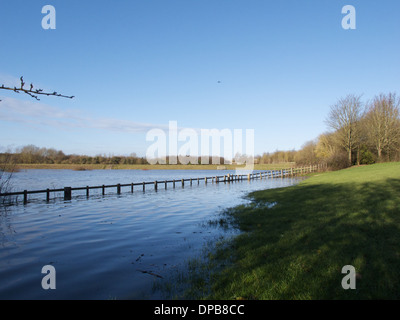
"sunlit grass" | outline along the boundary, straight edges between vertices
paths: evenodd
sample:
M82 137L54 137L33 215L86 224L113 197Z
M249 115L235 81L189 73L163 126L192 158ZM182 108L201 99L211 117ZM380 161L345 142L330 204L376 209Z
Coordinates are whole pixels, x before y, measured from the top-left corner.
M237 207L229 210L226 214L242 232L226 247L215 250L209 265L227 265L222 270L210 271L207 276L212 284L210 294L200 297L209 299L400 299L400 163L387 163L347 169L340 171L317 174L296 186L255 192L250 195L253 201L250 205ZM344 265L353 265L357 271L356 290L344 290L341 285L341 280L345 275L340 272ZM269 204L274 202L278 203L272 208Z

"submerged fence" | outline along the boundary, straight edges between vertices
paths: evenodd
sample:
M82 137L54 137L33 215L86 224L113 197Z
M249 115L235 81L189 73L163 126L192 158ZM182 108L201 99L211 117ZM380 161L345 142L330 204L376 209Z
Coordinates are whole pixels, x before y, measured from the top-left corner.
M168 185L171 184L174 189L178 183L184 188L186 181L191 187L194 183L200 185L200 181L204 181L205 184L212 183L228 183L238 181L258 179L269 179L291 177L322 170L326 166L322 165L312 165L304 167L282 169L278 170L268 170L255 173L241 174L230 174L197 178L176 179L159 181L145 182L122 184L105 185L97 186L75 187L67 187L56 189L35 190L31 191L26 190L18 192L0 193L0 197L17 196L22 195L24 204L28 204L28 195L33 194L45 194L47 203L50 201L50 194L62 192L64 200L72 200L72 191L86 191L86 197L90 197L90 190L101 190L102 195L106 195L106 189L112 189L116 190L117 194L121 194L123 188L130 188L130 192L133 193L136 186L145 191L147 185L153 185L154 190L158 190L159 187L167 189Z

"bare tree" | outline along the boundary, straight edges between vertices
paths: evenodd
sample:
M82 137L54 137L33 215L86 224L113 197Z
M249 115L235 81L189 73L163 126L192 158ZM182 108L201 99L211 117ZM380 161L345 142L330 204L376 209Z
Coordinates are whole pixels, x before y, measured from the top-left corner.
M311 140L303 144L301 149L297 152L295 156L295 160L296 164L303 165L309 165L318 163L318 160L316 154L316 148L317 144L316 141Z
M393 93L386 94L381 94L375 97L373 101L369 105L365 117L365 121L368 128L367 133L370 141L377 151L379 160L382 160L382 153L386 153L389 158L391 152L398 149L400 145L400 99Z
M11 191L12 185L11 186L12 180L12 176L13 174L16 170L15 162L10 152L5 154L4 153L2 157L0 160L0 204L2 204L6 201L6 197L1 195L3 194Z
M328 126L336 132L335 136L337 139L337 143L346 150L350 164L352 161L352 151L359 147L360 137L359 121L361 116L362 107L361 96L350 94L345 97L340 99L336 104L332 106L326 122Z
M317 138L316 153L317 157L321 159L325 159L333 155L336 151L337 147L335 143L336 140L334 136L335 133L323 133Z
M30 84L29 89L27 88L23 88L25 87L25 83L22 75L20 78L21 84L20 82L20 87L10 87L4 86L4 84L3 83L0 89L9 90L13 91L17 93L22 93L20 92L27 94L33 98L37 100L40 100L37 95L53 96L62 97L71 99L75 97L74 96L70 96L64 95L54 91L55 92L44 92L43 89L35 89L34 91L34 87L32 83Z

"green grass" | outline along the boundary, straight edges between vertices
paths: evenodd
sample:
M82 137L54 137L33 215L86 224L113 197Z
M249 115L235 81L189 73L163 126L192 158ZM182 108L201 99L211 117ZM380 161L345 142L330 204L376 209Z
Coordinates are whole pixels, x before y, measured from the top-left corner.
M243 232L222 249L216 249L208 263L213 267L204 281L210 285L209 294L195 298L218 299L400 299L400 163L387 163L352 168L339 171L317 174L292 187L254 192L250 196L253 200L250 205L236 207L226 212L226 217ZM344 290L340 284L344 275L340 271L344 265L353 265L357 272L356 290ZM271 208L269 204L274 202L278 203ZM214 266L225 265L221 270Z

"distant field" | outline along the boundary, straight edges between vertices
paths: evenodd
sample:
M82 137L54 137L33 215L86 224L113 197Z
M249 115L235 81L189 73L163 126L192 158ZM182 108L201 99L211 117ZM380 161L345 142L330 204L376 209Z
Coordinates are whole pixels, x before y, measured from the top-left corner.
M94 164L18 164L17 167L19 169L58 169L81 170L119 169L134 170L217 170L218 167L226 167L227 170L233 170L237 169L244 168L244 166L229 165L150 165L146 164L142 165L116 165ZM293 163L282 163L280 164L256 164L254 168L256 170L262 170L283 169L293 167L296 165Z
M209 253L209 262L197 266L189 279L191 289L188 294L204 293L200 298L215 299L400 299L400 163L386 163L352 168L334 172L318 173L292 187L259 191L251 194L252 201L250 205L236 207L227 212L224 219L239 227L242 233L220 249ZM356 271L356 289L344 290L341 285L344 275L341 271L345 265L352 265ZM203 293L206 283L209 287L211 292Z

